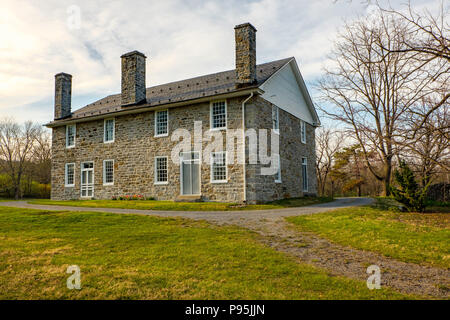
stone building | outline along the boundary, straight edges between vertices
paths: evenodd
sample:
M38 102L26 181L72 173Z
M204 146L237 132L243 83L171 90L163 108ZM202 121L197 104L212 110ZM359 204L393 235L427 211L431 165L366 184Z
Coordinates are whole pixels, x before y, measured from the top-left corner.
M235 27L236 69L146 88L145 82L146 68L146 55L136 51L122 55L121 93L108 96L75 111L71 112L71 75L64 73L55 75L55 119L46 125L52 129L52 199L103 199L136 194L163 200L199 200L255 203L316 193L315 156L315 129L320 123L295 59L289 58L256 65L256 30L249 22Z

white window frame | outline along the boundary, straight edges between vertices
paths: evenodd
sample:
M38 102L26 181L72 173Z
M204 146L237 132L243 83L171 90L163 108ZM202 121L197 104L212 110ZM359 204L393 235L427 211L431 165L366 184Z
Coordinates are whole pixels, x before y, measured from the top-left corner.
M169 180L169 164L168 157L166 156L155 156L154 161L154 184L157 185L167 185ZM167 173L167 181L157 181L158 176L157 171L157 159L161 159L159 158L164 158L166 159L166 163L167 169L166 167Z
M84 161L80 163L80 198L86 199L90 199L94 197L95 193L95 165L94 161ZM92 196L87 196L89 195L83 196L82 193L83 189L82 184L82 177L83 171L92 171L93 182L92 185ZM92 163L92 168L84 170L83 169L83 165L88 163Z
M273 105L272 106L272 115L271 113L272 121L272 128L275 133L279 134L280 125L279 116L279 108L277 106ZM274 125L273 116L275 110L276 112L276 126Z
M70 125L66 125L66 148L74 148L76 144L76 124L68 124ZM68 143L69 139L68 140L69 134L69 127L74 127L74 136L73 145L69 145Z
M114 163L114 159L106 159L104 160L103 161L103 185L106 186L110 186L114 185L115 176ZM106 168L105 163L107 162L112 162L113 176L113 181L111 182L106 182Z
M275 175L275 183L282 183L281 166L281 158L279 154L276 154L276 157L278 161L278 169L276 174Z
M75 163L66 163L65 166L65 187L74 187L75 185ZM68 184L68 166L71 165L73 166L73 182L72 184Z
M115 118L106 118L108 119L104 119L104 127L103 142L106 143L113 143L115 140ZM113 121L113 125L112 140L106 140L106 125L107 121L109 121L111 120Z
M224 100L219 100L211 101L210 104L210 130L213 131L226 130L227 128L227 101L226 99ZM216 103L221 103L219 102L224 102L225 110L225 126L223 127L213 128L213 105Z
M226 151L221 151L217 152L211 152L210 157L210 182L213 183L217 184L218 183L228 183L228 156ZM214 154L225 154L225 179L223 180L216 180L214 179L213 164Z
M161 110L156 110L154 116L155 116L154 129L154 136L157 137L165 137L169 135L169 109L165 109ZM158 134L157 132L158 118L158 113L163 112L166 111L167 113L167 132L162 134Z
M306 157L302 157L302 163L301 161L302 167L302 191L304 192L308 192L309 187L308 178L308 168L307 159ZM306 168L305 173L306 171L306 180L305 177L303 174L303 166L307 167ZM306 188L304 188L305 183L306 181Z
M300 119L301 129L301 142L305 144L306 144L306 125L305 121L301 120Z

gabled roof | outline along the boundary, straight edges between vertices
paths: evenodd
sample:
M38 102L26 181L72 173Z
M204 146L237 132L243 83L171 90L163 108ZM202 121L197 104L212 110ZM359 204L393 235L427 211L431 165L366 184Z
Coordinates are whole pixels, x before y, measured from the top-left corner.
M151 87L146 89L146 101L138 105L126 106L121 106L121 95L117 94L111 95L83 107L73 112L70 117L53 121L46 125L52 126L76 120L107 115L123 111L138 110L142 108L157 107L164 105L168 105L197 99L247 90L251 88L257 88L281 68L292 60L292 57L263 64L257 65L257 81L255 84L241 88L236 88L235 69L231 70L207 75L184 80Z

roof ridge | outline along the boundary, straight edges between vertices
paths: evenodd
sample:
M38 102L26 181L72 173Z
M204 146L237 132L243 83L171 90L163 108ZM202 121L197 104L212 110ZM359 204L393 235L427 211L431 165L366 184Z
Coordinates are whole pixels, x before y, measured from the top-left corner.
M157 85L146 88L147 98L147 103L153 106L179 101L190 100L203 97L208 97L220 94L229 93L236 90L234 69L223 71L204 75ZM77 119L119 111L123 109L120 99L121 93L109 95L83 106L72 112L71 118ZM295 57L290 57L256 65L257 69L256 75L257 81L254 87L259 87L271 76Z

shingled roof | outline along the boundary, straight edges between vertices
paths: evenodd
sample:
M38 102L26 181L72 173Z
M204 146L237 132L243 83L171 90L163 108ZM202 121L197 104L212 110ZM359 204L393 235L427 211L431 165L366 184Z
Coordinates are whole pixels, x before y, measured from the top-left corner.
M232 93L243 89L236 88L235 69L227 71L221 72L179 81L147 88L146 93L147 101L138 105L126 106L121 106L121 94L116 94L108 96L85 106L73 112L70 117L50 122L48 125L54 125L59 122L63 122L91 117L95 117L120 111L137 109L145 107L153 107L186 101L223 94ZM256 88L261 85L276 72L294 58L293 57L262 64L256 66L257 72L257 82L253 85L244 89Z

